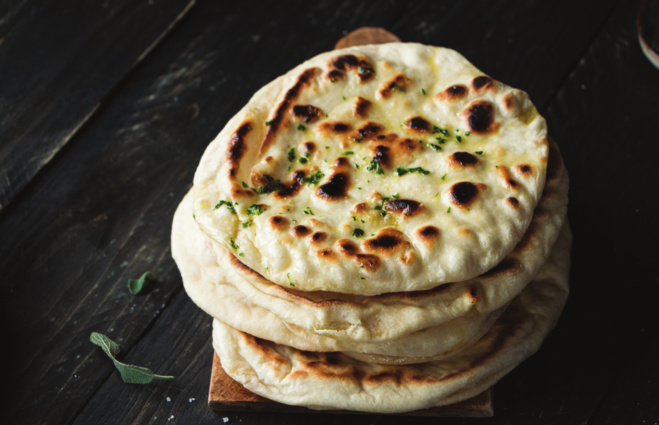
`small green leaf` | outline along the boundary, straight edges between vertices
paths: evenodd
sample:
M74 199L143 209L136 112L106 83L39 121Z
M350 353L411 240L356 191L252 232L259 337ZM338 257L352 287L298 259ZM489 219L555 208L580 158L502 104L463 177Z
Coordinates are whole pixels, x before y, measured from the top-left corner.
M297 128L297 130L301 131L305 131L306 129L306 128L303 124L299 124Z
M153 280L154 276L148 271L141 275L138 279L128 279L128 287L131 294L136 295L142 290L146 280Z
M293 162L294 161L296 157L295 152L295 148L291 148L288 153L288 158L289 162Z
M363 230L359 228L355 228L352 233L352 236L359 238L363 236L364 235L364 231Z
M139 366L125 364L117 360L116 357L120 351L119 345L103 334L92 332L90 336L90 341L94 344L102 348L103 350L113 362L120 374L124 383L139 384L146 384L151 382L155 379L170 380L175 377L154 374L150 369Z
M367 171L371 171L376 173L377 174L382 175L384 174L384 170L383 170L379 161L379 160L375 158L371 160L369 164L366 168Z

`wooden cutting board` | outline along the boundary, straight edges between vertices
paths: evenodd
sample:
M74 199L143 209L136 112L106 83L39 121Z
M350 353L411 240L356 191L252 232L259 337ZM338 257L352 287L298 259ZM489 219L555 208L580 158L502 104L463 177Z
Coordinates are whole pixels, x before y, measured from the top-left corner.
M313 410L303 407L285 405L259 396L246 389L226 374L222 367L219 357L214 353L208 404L211 409L221 411L262 411L273 412L354 414L358 412L346 411L321 411ZM405 416L460 417L493 417L493 402L492 387L473 398L451 405L437 407L406 413ZM368 44L381 44L400 41L398 37L382 28L372 27L363 27L353 31L340 39L335 45L335 49Z
M212 410L221 411L257 411L291 413L352 414L360 414L360 412L348 411L340 411L314 410L303 407L286 405L259 396L251 392L227 375L222 367L219 357L214 353L208 404ZM491 388L470 399L452 405L442 406L401 414L405 416L456 417L493 417L493 398Z

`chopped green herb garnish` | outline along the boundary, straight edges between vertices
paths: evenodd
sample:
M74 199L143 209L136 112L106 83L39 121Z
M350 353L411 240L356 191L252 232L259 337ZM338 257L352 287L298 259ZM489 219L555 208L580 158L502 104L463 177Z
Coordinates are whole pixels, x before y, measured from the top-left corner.
M148 271L141 275L138 279L129 279L128 284L129 292L134 295L138 294L142 290L144 285L147 280L153 280L154 276Z
M449 206L447 210L447 213L450 213L451 211L451 207Z
M395 84L392 88L393 91L403 92L402 93L406 92L406 86Z
M306 128L303 124L299 124L297 128L297 130L304 131L306 130Z
M470 136L470 131L467 131L463 134L466 136Z
M325 149L328 150L330 149L330 146L325 146Z
M357 143L359 143L363 141L363 138L354 138L353 140Z
M305 164L309 161L308 160L306 157L303 157L299 158L298 162L301 164Z
M421 174L426 175L430 174L430 171L426 170L421 167L405 168L399 166L396 170L396 175L401 176L402 176L408 173L417 173Z
M447 137L449 137L450 134L449 131L443 128L437 126L433 126L432 134L434 134L439 133Z
M257 204L253 204L249 207L248 207L246 211L247 215L259 215L263 213L263 212L267 210L267 207L262 205Z
M483 151L475 151L475 153L479 155L483 155Z
M288 274L286 275L290 286L295 286L294 282L292 282L290 277L290 273L286 273Z
M447 175L446 172L443 176L442 174L441 180L445 180L445 179Z
M242 227L243 228L247 228L252 226L253 224L253 222L250 218L248 221L244 222L241 223Z
M256 193L261 194L265 194L273 192L278 190L283 187L279 179L275 180L270 176L265 174L265 178L270 182L265 185L266 186L259 187L256 191Z
M457 142L460 142L458 143L462 142L462 137L459 135L457 135L456 138Z
M296 156L295 152L295 148L291 148L288 153L288 158L289 162L293 162L295 160Z
M320 171L313 172L310 176L302 178L302 182L314 185L318 184L323 177L324 177L324 173Z
M421 88L421 93L425 96L427 94L424 88Z
M385 174L378 159L374 158L370 162L366 169L368 171L372 171L376 173L377 174L381 175Z
M399 199L400 197L399 193L397 193L393 195L390 197L393 199Z
M341 154L342 155L347 156L352 155L355 153L352 151L346 151Z
M273 120L269 120L265 122L265 125L268 126L272 124Z
M355 228L352 233L352 236L359 238L363 236L364 235L364 231L363 230L359 228Z
M232 238L231 238L229 242L231 248L238 251L239 247Z
M346 96L342 96L342 98L344 101L347 100Z
M93 331L90 336L90 342L102 348L105 353L113 362L119 372L124 383L137 384L146 384L151 382L155 379L170 380L174 378L173 376L167 376L154 374L150 369L144 367L126 364L118 361L116 358L120 351L119 345L108 337L102 334Z
M430 143L427 145L434 151L441 151L442 149L441 145Z
M303 214L310 215L315 215L314 213L308 205L303 212L305 213Z
M214 209L218 209L222 206L225 205L229 211L233 214L237 214L236 213L233 203L231 201L221 200L215 205Z

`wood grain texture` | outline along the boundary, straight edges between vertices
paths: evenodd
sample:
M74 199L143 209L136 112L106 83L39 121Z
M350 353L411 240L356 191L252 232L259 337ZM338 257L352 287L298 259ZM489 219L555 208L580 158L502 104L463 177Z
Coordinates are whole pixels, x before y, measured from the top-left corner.
M340 49L355 46L374 44L384 44L394 42L400 42L401 40L395 35L383 28L375 27L362 27L356 29L339 39L335 45L335 49Z
M195 0L131 1L92 2L88 1L46 2L37 0L27 0L6 5L0 12L0 133L0 211L4 209L41 168L47 164L99 107L101 101L121 80L163 37L193 4Z
M213 358L208 400L208 404L211 409L218 411L254 411L315 414L356 414L356 412L340 411L317 411L301 407L291 406L278 403L257 395L246 389L240 384L227 375L222 366L219 358L215 352ZM493 392L491 388L470 399L450 405L425 409L396 415L401 416L454 417L493 417Z
M209 141L258 88L312 55L330 49L341 35L361 26L381 26L405 39L456 48L494 77L528 91L547 117L572 175L570 216L575 235L572 293L565 314L541 350L498 384L496 414L484 424L615 423L659 421L656 402L659 329L654 313L657 296L656 249L658 213L652 190L658 171L654 122L658 113L657 72L640 53L631 18L640 2L605 1L401 2L305 2L288 9L275 3L222 2L199 0L182 21L101 102L101 106L0 215L0 308L4 339L10 343L6 383L14 391L4 399L3 419L13 424L218 424L227 416L230 424L333 424L337 418L329 415L250 412L215 413L206 406L211 355L209 319L188 300L169 254L169 229L174 208L190 186L197 161ZM121 359L175 375L176 380L147 386L124 385L101 350L87 342L91 330L107 333L122 345ZM49 4L45 1L26 0L0 4L0 17L17 23ZM130 296L125 281L150 269L158 279L143 295ZM345 424L401 424L397 417L346 415L338 419ZM445 418L442 424L470 424L467 419ZM438 423L436 418L415 418L415 424ZM18 90L24 90L28 76L14 80ZM69 101L85 100L84 93L72 92ZM17 64L16 75L31 70L24 64ZM57 98L43 108L57 108Z

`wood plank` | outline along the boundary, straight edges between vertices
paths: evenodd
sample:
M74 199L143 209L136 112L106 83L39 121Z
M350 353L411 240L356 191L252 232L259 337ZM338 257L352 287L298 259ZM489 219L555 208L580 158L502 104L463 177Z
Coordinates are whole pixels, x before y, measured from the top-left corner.
M222 366L219 357L214 352L208 399L208 404L211 409L219 411L254 411L315 414L359 414L359 412L329 410L312 410L307 408L285 405L257 395L246 389L240 384L227 375ZM470 399L450 405L431 408L395 415L400 416L451 417L490 417L494 415L492 389L490 388L482 393Z
M47 164L99 107L102 100L121 80L171 29L194 4L194 0L126 1L101 2L80 0L61 2L49 2L37 0L26 0L19 2L7 2L0 12L0 117L0 211L4 209L41 168Z

